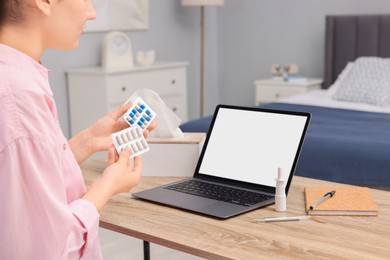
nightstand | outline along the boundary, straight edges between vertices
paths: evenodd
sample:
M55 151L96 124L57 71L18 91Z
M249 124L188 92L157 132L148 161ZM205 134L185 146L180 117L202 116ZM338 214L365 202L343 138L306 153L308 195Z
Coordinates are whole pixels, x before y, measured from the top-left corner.
M278 99L283 98L318 89L320 89L323 81L324 80L320 79L311 78L306 81L308 82L300 83L295 83L287 82L280 80L266 79L262 80L258 80L254 82L255 86L255 105L263 104L272 102Z

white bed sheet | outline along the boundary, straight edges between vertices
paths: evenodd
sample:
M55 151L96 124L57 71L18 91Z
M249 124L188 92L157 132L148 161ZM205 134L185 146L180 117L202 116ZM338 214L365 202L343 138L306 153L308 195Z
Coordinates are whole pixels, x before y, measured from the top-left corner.
M332 96L335 90L335 89L330 88L327 90L316 90L297 95L282 99L280 99L276 102L296 104L308 105L324 107L337 108L354 110L361 111L371 112L386 113L390 113L390 107L381 107L373 105L363 103L349 102L333 100Z

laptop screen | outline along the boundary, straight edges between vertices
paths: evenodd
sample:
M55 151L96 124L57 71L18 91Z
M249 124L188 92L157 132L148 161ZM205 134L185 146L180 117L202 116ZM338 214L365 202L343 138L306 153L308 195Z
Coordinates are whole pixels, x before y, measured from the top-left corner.
M283 173L283 177L286 181L291 179L293 173L309 120L310 114L306 113L277 111L254 108L242 108L231 106L218 105L201 156L197 169L199 174L256 184L259 184L271 187L275 187L278 168L282 168Z

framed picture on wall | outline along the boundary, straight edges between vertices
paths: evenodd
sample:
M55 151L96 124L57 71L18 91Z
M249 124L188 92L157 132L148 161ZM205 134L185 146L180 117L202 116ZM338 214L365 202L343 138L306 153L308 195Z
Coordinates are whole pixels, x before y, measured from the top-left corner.
M118 30L122 31L141 30L147 30L149 26L149 7L148 0L92 0L92 3L95 9L97 17L95 20L89 21L87 22L85 32L96 32Z

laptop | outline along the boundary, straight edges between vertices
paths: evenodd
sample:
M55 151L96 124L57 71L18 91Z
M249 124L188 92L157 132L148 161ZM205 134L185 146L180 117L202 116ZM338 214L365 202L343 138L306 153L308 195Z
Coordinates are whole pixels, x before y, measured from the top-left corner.
M274 200L278 168L281 168L286 182L285 191L287 196L298 160L311 115L305 112L282 111L255 107L246 107L226 105L218 105L215 110L193 177L165 185L132 194L133 197L217 218L224 219L272 204Z

